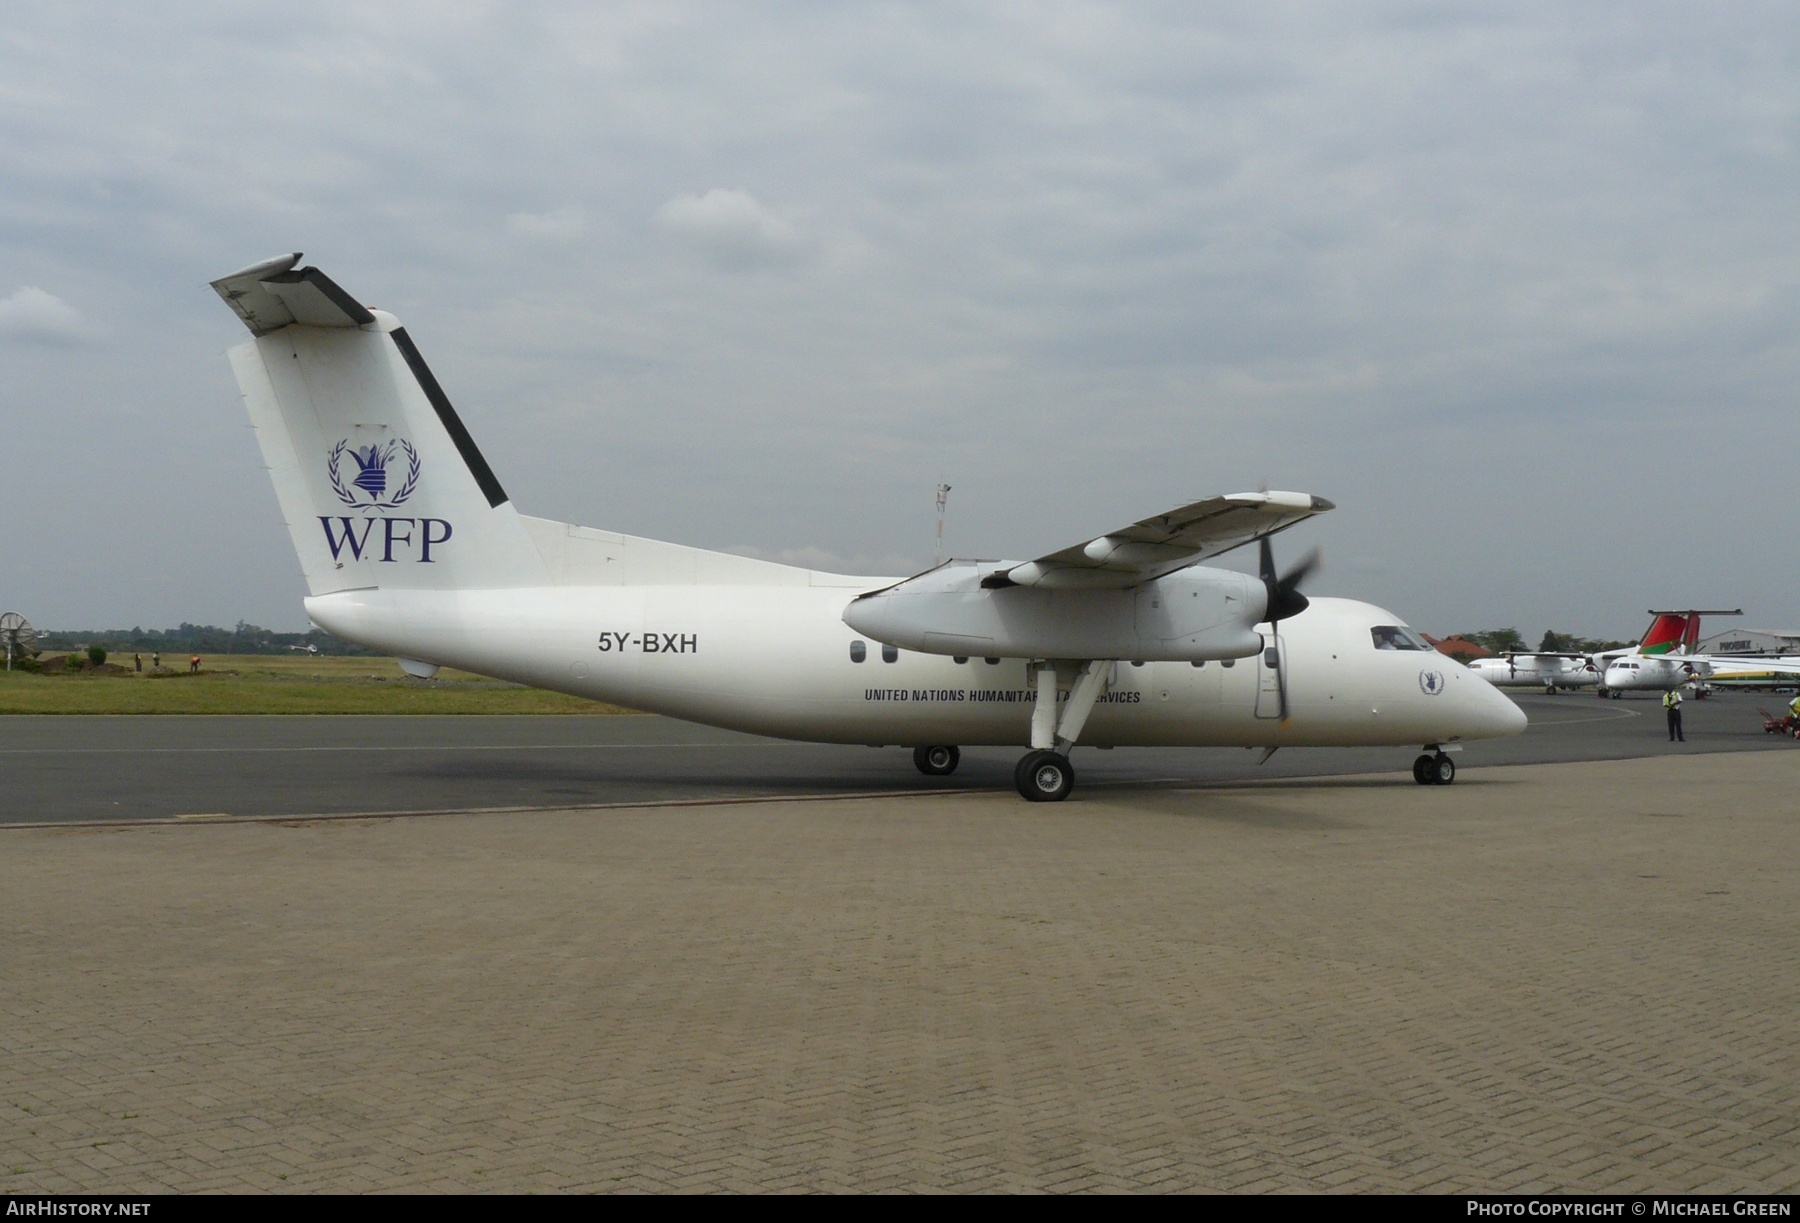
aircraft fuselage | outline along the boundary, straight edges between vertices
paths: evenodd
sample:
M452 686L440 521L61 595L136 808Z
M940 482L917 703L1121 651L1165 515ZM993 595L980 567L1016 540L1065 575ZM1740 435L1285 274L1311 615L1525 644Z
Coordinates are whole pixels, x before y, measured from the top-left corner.
M1490 683L1500 687L1565 688L1597 686L1601 679L1601 672L1584 658L1543 657L1526 655L1509 659L1502 657L1477 659L1468 664L1471 671Z
M1032 684L1025 659L958 658L889 648L858 635L841 620L848 601L883 580L832 579L855 585L558 587L494 590L351 590L307 599L311 619L338 636L402 656L720 727L792 739L882 745L1027 743L1032 712ZM1087 745L1417 745L1516 733L1525 720L1516 706L1453 660L1434 652L1376 650L1370 627L1400 621L1368 603L1322 598L1283 625L1278 638L1287 663L1290 717L1282 722L1270 646L1252 657L1203 663L1118 661L1081 738Z

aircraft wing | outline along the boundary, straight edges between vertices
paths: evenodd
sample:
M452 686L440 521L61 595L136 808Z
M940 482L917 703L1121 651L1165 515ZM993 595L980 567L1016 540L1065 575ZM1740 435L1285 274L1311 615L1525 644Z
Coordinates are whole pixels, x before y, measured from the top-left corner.
M1134 586L1197 563L1285 529L1334 507L1332 501L1298 492L1269 491L1218 496L1182 506L1083 543L992 573L983 580L983 587L1028 586L1067 589L1120 589Z
M1800 675L1800 658L1786 656L1762 658L1713 656L1683 656L1677 655L1672 657L1678 660L1688 659L1704 663L1709 670L1711 678L1731 678L1735 676L1763 674L1789 674Z

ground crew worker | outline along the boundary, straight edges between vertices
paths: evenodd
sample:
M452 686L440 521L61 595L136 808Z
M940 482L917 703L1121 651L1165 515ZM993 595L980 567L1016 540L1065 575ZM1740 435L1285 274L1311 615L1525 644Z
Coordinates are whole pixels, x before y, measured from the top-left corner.
M1788 703L1790 727L1796 725L1800 725L1800 695L1797 695Z
M1683 698L1678 688L1665 693L1663 704L1667 714L1668 734L1670 741L1685 741L1685 736L1683 732L1681 706Z

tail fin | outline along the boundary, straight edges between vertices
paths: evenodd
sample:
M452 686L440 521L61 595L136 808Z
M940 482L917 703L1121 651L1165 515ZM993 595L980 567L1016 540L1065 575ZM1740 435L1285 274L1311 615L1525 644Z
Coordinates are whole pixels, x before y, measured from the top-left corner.
M1722 609L1670 611L1659 611L1652 609L1653 623L1640 643L1638 652L1648 655L1697 653L1702 616L1734 616L1743 614L1742 609Z
M1680 614L1666 612L1658 614L1640 642L1639 649L1641 654L1654 655L1669 653L1685 640L1689 618Z
M544 564L523 523L411 340L394 316L362 306L316 268L298 268L298 253L243 269L212 284L256 337L228 354L312 595L357 588L515 587L545 583Z

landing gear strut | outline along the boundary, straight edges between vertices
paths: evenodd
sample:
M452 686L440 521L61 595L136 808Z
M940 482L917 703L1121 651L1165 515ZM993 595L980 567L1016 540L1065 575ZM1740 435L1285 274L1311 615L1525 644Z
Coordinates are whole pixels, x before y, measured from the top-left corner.
M929 776L944 776L954 773L960 761L960 751L956 746L942 745L917 746L913 752L913 761L917 769L922 773Z
M1441 752L1428 752L1417 757L1413 765L1413 775L1417 783L1423 785L1448 785L1454 782L1456 774L1456 767L1452 758L1448 755Z
M1015 770L1015 785L1026 801L1043 802L1062 801L1072 789L1075 777L1067 755L1077 740L1094 705L1110 679L1113 663L1107 660L1085 660L1071 688L1065 707L1058 713L1057 678L1055 664L1048 660L1036 663L1034 709L1031 724L1031 751L1020 760Z

